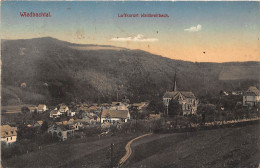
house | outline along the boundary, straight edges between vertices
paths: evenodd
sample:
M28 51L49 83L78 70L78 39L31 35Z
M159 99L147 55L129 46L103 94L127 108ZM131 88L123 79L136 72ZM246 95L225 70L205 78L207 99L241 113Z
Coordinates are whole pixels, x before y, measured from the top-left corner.
M79 120L74 121L71 125L70 123L70 129L76 130L80 130L78 129L83 127L83 123Z
M260 91L254 86L250 86L248 90L244 93L243 98L243 106L248 106L253 107L257 105L260 101Z
M69 107L65 105L61 105L59 109L60 113L67 113L69 111Z
M41 121L37 121L34 125L34 127L41 127L43 123L43 121L39 120Z
M86 115L82 118L82 122L83 121L90 124L95 124L96 122L100 122L100 119L100 118L96 116ZM98 118L99 120L97 120Z
M72 117L76 115L76 113L80 112L76 109L78 108L73 108L68 111L68 116L71 116Z
M113 110L128 110L127 106L123 103L121 102L112 102L112 104L110 108L108 109Z
M177 91L177 84L176 79L176 75L175 73L174 83L174 87L173 91L169 92L166 92L163 97L163 102L166 107L167 112L167 116L169 114L168 111L169 102L172 100L178 102L181 106L183 115L194 114L197 112L198 100L192 92L182 91Z
M97 106L91 106L87 108L88 109L84 111L86 112L91 113L96 113L101 112L101 107Z
M35 106L29 106L28 108L30 112L34 112L37 111L37 107Z
M30 128L33 126L30 124L28 124L27 127Z
M232 91L231 94L235 96L242 95L244 93L241 91Z
M47 106L44 104L39 104L37 108L37 112L45 112L47 110Z
M121 121L126 122L130 120L130 115L129 110L112 110L104 109L102 112L101 119L101 123L107 122L114 123L118 121Z
M59 126L66 126L70 129L68 130L79 130L79 128L83 127L83 122L82 124L81 120L74 120L73 118L68 121L56 122L55 124Z
M104 128L109 128L111 124L109 122L105 122L101 124L101 127Z
M161 114L149 114L149 119L152 120L156 120L161 119Z
M89 123L90 123L91 119L91 117L87 115L85 115L82 119L84 122Z
M50 118L57 118L61 116L61 114L59 110L51 110L50 114Z
M67 140L68 137L74 136L74 130L71 130L67 127L63 125L59 125L55 124L54 125L48 128L48 133L50 133L53 135L51 136L56 136L62 141L63 141Z
M70 123L74 123L75 120L73 118L69 119L68 123L69 122Z
M223 91L223 96L229 96L229 93L227 91Z
M70 111L68 116L75 116L76 114L76 112L74 111Z
M105 107L106 108L110 107L110 104L106 103L104 103L100 105L104 108Z
M148 106L148 103L146 102L142 102L140 103L134 103L132 106L136 108L138 110L140 110Z
M12 127L8 125L1 125L1 142L3 142L7 144L8 145L12 143L16 142L17 138L17 127Z

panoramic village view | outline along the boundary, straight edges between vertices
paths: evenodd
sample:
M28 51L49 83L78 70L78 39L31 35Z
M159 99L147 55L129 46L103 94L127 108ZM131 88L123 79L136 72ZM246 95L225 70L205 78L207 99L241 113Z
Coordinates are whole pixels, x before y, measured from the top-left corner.
M259 17L259 5L255 2L125 2L59 2L3 2L1 8L2 12L1 69L1 167L26 167L30 168L43 167L95 167L144 167L148 168L167 167L181 167L185 168L198 167L237 167L256 168L260 166L259 149L260 92ZM117 18L120 12L126 16L137 13L143 13L169 16L160 18ZM47 12L49 17L41 18L20 16L20 12ZM138 5L138 9L129 8ZM212 18L218 18L212 23ZM162 8L157 8L158 3Z

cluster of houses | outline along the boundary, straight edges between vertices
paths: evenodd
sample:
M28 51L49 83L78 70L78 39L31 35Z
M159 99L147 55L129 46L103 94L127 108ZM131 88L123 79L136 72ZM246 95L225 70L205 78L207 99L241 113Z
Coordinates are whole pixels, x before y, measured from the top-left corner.
M32 112L36 112L40 113L44 112L48 110L47 106L44 104L40 104L37 106L35 106L31 105L33 106L28 106L29 111Z
M258 88L254 86L250 86L245 92L241 91L229 91L231 92L226 91L222 91L221 94L223 96L231 96L229 95L236 96L243 96L243 98L242 102L239 102L244 106L246 106L250 108L255 107L260 107L260 93L259 89L256 89Z
M165 106L166 106L166 113L168 116L168 110L169 104L171 100L178 102L181 106L183 115L196 114L199 101L194 94L190 91L178 91L177 88L176 73L175 75L174 82L174 86L172 91L166 91L166 92L163 97L163 101ZM243 95L243 106L246 106L250 108L255 107L260 107L260 91L254 86L250 86L247 91L243 93L242 91L231 91L230 93L226 91L222 91L221 95L226 96L232 95L235 96Z
M53 136L57 136L60 140L64 141L69 137L75 135L75 131L79 131L81 127L82 128L100 126L103 128L109 128L112 124L118 125L127 122L131 119L129 109L130 107L134 107L139 110L140 110L148 106L147 102L136 103L131 105L129 99L124 99L120 102L113 102L109 104L108 103L100 104L88 104L84 103L80 104L72 104L68 105L64 104L60 104L52 109L48 109L45 105L40 105L33 110L29 110L32 112L36 109L38 111L39 107L44 107L44 111L39 111L40 112L44 112L49 113L49 117L53 122L49 125L48 132L52 134ZM38 121L33 124L28 124L27 127L35 127L43 125L43 121Z
M60 104L52 109L48 109L46 105L42 104L35 106L29 106L28 108L30 112L47 113L49 114L49 118L54 122L48 124L48 133L52 134L53 136L57 136L60 140L65 141L69 137L75 135L75 131L78 131L82 128L96 126L100 126L103 128L107 128L114 124L119 125L123 123L127 122L131 119L131 115L129 109L133 107L138 110L141 111L147 107L149 103L145 102L130 104L129 100L125 98L121 102L116 102L99 104L85 104L87 103L75 104L75 103L68 105L64 104ZM176 74L175 77L173 91L166 91L163 97L163 102L166 107L166 113L168 116L168 107L171 100L178 102L181 106L182 112L183 115L196 114L199 101L193 93L189 91L181 91L177 90ZM260 91L255 87L251 86L243 95L243 106L254 106L259 105L260 101ZM17 127L12 127L8 125L1 125L1 142L5 142L6 144L10 144L16 141L17 137ZM26 125L29 127L39 127L43 125L43 121L40 120L34 123ZM161 119L161 114L150 114L150 119ZM235 95L240 95L240 92L231 93Z

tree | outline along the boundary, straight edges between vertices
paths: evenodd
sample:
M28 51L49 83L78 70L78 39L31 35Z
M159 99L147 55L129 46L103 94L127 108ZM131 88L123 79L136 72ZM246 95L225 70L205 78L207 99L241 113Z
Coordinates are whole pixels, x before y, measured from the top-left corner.
M155 114L159 114L159 113L164 111L165 105L164 107L163 101L158 98L154 98L149 104L147 108L148 110L155 113Z
M181 115L182 113L182 108L181 104L177 101L173 100L170 100L168 108L168 113L169 115L174 116Z
M109 120L111 119L109 118L111 118L109 113L108 112L105 116L106 119Z
M21 112L23 113L27 113L30 112L29 108L25 106L21 108Z
M201 115L202 115L202 122L204 123L206 120L206 116L210 117L210 116L212 117L213 116L215 120L216 110L216 106L212 104L201 104L198 108L197 113Z
M47 131L48 129L48 122L46 121L44 121L41 127L41 130L43 133Z
M131 112L131 115L133 119L139 119L139 113L137 108L136 107L132 107L130 108Z

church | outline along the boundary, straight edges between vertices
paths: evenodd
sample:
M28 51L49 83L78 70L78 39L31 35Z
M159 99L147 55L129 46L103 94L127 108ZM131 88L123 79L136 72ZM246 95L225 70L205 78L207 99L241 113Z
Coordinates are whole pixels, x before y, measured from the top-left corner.
M167 111L167 115L169 114L168 111L169 102L172 100L179 102L182 108L183 115L196 114L197 110L198 102L198 100L192 92L182 91L178 91L177 88L176 73L174 79L174 84L173 91L166 91L166 92L163 97L163 101Z

